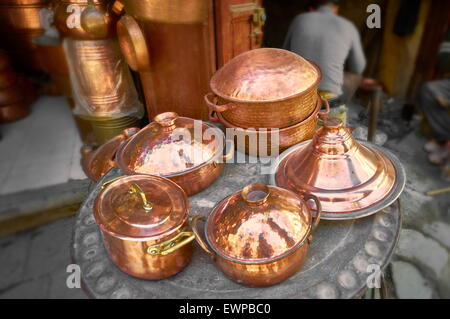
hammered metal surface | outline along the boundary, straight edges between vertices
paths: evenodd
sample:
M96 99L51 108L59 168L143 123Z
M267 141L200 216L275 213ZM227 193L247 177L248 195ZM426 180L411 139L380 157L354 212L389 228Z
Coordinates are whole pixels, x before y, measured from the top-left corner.
M100 233L92 214L92 205L99 188L95 187L82 206L78 215L73 240L72 251L74 262L81 266L83 287L92 297L99 298L319 298L357 298L365 288L367 279L374 271L373 265L379 265L382 270L388 263L397 242L401 225L401 215L398 201L380 213L362 219L343 221L322 221L315 233L308 257L301 271L283 283L267 288L249 288L241 286L227 279L214 265L210 257L196 245L190 266L175 276L161 281L147 281L133 278L123 273L112 264L102 244ZM190 198L190 215L208 215L216 203L228 195L239 190L246 185L254 183L268 183L268 175L260 175L261 166L257 164L227 164L222 177L204 191ZM117 168L113 168L104 178L109 179L120 174Z

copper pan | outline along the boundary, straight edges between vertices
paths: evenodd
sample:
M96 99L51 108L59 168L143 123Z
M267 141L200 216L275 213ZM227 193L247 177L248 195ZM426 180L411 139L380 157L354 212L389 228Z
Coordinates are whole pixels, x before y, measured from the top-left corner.
M184 269L190 262L195 235L189 231L188 218L189 202L187 196L179 186L167 179L155 176L139 175L118 178L103 184L103 188L97 197L94 204L94 217L101 230L105 247L111 259L117 267L129 275L140 278L153 280L166 278L174 275Z
M320 69L313 63L289 51L271 48L263 48L245 52L235 57L213 75L210 82L212 93L205 94L205 100L210 109L220 113L225 120L241 128L283 128L292 126L306 119L315 109L318 97L317 88L321 79Z
M0 106L0 123L8 123L17 121L25 117L30 113L30 109L28 104L21 102L19 102L14 104L8 105Z
M329 113L329 106L327 100L317 99L316 109L304 120L296 124L289 127L278 129L245 129L238 127L224 119L221 113L211 112L211 120L220 122L228 129L233 130L234 142L238 151L254 156L265 157L276 156L293 145L312 138L316 129L318 118L326 117ZM326 105L326 111L320 112L322 103ZM275 137L275 141L271 140ZM265 145L267 147L261 147Z
M149 21L172 24L192 24L201 23L207 19L209 0L192 0L188 1L184 0L167 0L163 1L155 0L121 0L115 2L120 2L124 4L127 13L137 19L143 21Z
M233 157L233 150L231 146L228 154L223 154L226 147L225 137L221 130L216 127L201 121L195 121L189 118L179 117L175 112L167 112L157 115L154 121L145 127L138 133L131 137L129 141L121 146L117 152L116 159L117 166L126 174L145 174L156 175L168 178L181 186L189 196L197 193L205 189L219 177L223 170L225 162Z
M202 216L196 216L192 222L192 228L199 244L213 259L216 265L226 276L240 284L253 287L261 287L275 285L287 279L300 270L306 259L312 234L320 222L320 203L316 197L311 195L306 195L302 198L290 191L281 188L259 184L246 186L242 191L233 194L221 201L213 210L207 219ZM306 202L312 200L318 208L317 214L313 217ZM198 226L200 220L207 221L203 237Z

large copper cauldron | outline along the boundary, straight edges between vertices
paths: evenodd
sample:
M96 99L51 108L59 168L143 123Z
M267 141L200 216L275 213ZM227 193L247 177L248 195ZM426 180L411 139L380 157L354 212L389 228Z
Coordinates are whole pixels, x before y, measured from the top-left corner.
M99 194L94 203L94 217L101 230L105 246L113 262L123 271L133 276L145 279L162 279L174 275L186 267L190 260L192 252L192 242L196 236L188 230L188 214L189 204L187 196L181 188L169 180L160 177L136 175L116 179L108 183Z
M287 279L300 270L306 258L312 234L318 225L320 218L320 203L315 196L305 195L303 200L292 192L281 188L259 184L255 184L246 187L241 191L231 195L220 202L213 210L206 222L205 235L207 242L203 240L198 228L198 221L205 218L198 216L193 219L192 227L199 245L212 256L217 267L221 270L231 279L243 285L257 287L274 285ZM312 216L305 201L313 200L319 208L315 217Z
M146 126L117 151L116 160L118 167L127 174L147 174L163 176L170 179L180 185L189 196L201 191L207 187L220 176L225 162L233 156L233 148L230 148L230 153L223 155L225 147L225 137L221 130L211 125L185 117L178 117L177 113L168 112L155 116L155 121Z
M214 111L222 113L222 117L228 122L238 127L245 128L285 128L296 124L306 119L316 108L318 96L317 89L321 79L320 69L314 64L291 52L285 50L270 48L263 48L249 51L241 54L234 58L213 75L210 82L210 86L213 93L208 93L205 97L206 104Z
M245 129L236 126L224 119L222 113L211 112L211 120L220 122L228 129L233 129L234 142L238 151L254 156L264 157L277 156L282 152L292 146L301 142L312 138L316 129L318 118L325 118L329 113L329 106L327 100L317 99L316 109L304 120L291 126L279 129ZM327 110L323 112L320 111L324 103Z
M281 154L272 167L272 184L291 190L298 194L308 193L317 196L322 204L323 211L322 219L351 219L363 217L376 213L393 203L400 195L405 185L405 172L399 160L387 150L367 142L355 140L349 131L339 119L327 118L324 122L324 126L317 131L313 139L295 146Z

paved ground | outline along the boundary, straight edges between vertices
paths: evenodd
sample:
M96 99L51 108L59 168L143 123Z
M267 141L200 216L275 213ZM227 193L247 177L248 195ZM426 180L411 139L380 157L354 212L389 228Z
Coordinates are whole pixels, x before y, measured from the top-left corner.
M397 298L450 298L450 198L448 194L433 198L425 195L426 191L449 185L440 176L439 168L429 165L421 148L425 140L417 136L416 132L411 132L405 137L387 142L386 146L398 155L404 164L407 172L408 182L402 198L404 221L399 244L391 265L391 270ZM12 236L0 239L0 298L87 298L81 289L68 289L66 283L68 274L65 270L71 262L69 247L74 219L68 218L39 228Z

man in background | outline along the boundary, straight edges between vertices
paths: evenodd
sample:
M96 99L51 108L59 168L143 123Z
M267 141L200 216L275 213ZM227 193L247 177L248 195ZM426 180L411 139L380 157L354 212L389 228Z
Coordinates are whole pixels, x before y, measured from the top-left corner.
M363 51L359 33L355 26L345 18L338 16L339 6L339 0L313 0L311 7L310 12L300 14L294 19L289 28L283 47L284 49L289 50L301 56L318 64L322 72L322 80L319 86L319 90L322 96L329 100L331 109L331 116L338 117L346 124L346 117L347 109L344 103L343 95L344 73L345 65L349 71L359 75L364 71L366 64L366 59ZM361 80L361 76L356 77L358 82ZM356 87L360 83L355 83Z

